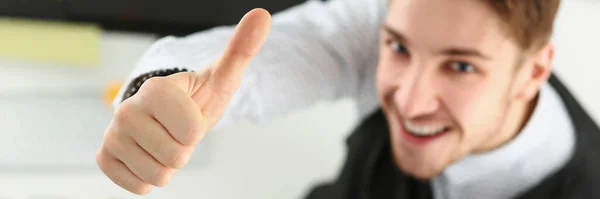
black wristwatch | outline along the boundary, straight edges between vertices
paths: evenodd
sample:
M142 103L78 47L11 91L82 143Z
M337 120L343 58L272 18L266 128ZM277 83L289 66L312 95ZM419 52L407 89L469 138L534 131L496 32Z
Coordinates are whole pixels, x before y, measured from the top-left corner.
M145 81L153 77L169 76L170 75L181 72L186 72L189 70L185 69L174 68L172 69L163 69L145 73L134 79L128 86L123 95L121 102L136 94Z

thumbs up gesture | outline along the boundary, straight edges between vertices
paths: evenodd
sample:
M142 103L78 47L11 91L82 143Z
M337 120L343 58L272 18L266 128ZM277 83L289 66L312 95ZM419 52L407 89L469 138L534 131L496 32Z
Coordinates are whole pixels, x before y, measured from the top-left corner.
M146 194L155 186L166 186L175 172L186 164L194 150L194 146L202 140L207 131L213 127L221 117L233 95L239 87L246 67L262 46L270 29L271 19L270 14L264 9L254 9L245 15L235 29L231 39L221 57L199 72L183 72L164 77L157 77L151 78L144 82L137 93L120 104L116 111L113 119L106 130L101 146L97 153L97 163L102 172L116 184L135 194Z

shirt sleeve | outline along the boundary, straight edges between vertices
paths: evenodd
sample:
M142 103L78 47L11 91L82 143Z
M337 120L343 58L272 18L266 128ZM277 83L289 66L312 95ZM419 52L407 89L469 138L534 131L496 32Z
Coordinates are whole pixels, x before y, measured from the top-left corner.
M359 114L364 115L374 109L377 103L374 85L374 72L377 65L379 26L383 18L386 0L331 0L326 2L311 0L274 15L271 30L263 47L247 68L239 89L233 97L217 127L244 120L249 120L256 123L264 123L274 118L302 108L306 108L320 101L333 101L345 98L351 98L357 102ZM157 41L140 59L126 82L126 86L134 79L142 74L156 70L178 67L198 71L219 57L228 42L234 26L222 26L183 37L168 36ZM115 99L121 99L124 92L123 88ZM115 109L121 101L115 100L114 103Z

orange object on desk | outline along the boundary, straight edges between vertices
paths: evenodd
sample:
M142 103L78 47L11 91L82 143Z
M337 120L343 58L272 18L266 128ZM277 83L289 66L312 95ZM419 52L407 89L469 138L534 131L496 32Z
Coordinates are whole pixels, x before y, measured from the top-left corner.
M119 82L121 81L117 82L112 82L108 84L104 91L104 101L106 105L111 106L114 100L123 84L123 82Z

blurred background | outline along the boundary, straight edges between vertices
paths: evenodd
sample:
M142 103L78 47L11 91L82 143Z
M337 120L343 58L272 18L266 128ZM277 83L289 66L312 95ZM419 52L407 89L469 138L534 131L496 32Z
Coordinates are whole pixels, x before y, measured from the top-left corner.
M305 0L223 0L219 1L173 0L0 0L0 199L96 199L139 198L117 187L95 167L95 153L101 142L104 131L112 116L112 107L108 105L109 95L129 74L136 62L155 40L167 35L182 36L216 26L235 24L248 10L260 6L275 13ZM211 132L199 146L189 166L177 173L169 186L156 189L144 198L300 198L317 182L334 178L343 160L345 137L358 121L352 100L334 103L323 103L278 119L264 126L242 123ZM556 72L572 90L596 121L600 121L600 77L600 61L598 57L600 42L600 0L564 0L558 19L554 40L557 46Z

